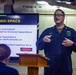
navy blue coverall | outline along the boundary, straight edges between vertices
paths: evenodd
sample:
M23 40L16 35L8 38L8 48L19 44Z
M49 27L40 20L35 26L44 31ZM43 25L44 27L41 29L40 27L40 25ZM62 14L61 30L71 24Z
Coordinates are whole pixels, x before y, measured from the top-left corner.
M56 26L53 26L53 27L45 29L40 36L36 44L37 46L37 50L39 51L40 50L44 50L45 56L49 58L51 60L48 60L48 63L49 67L44 68L44 75L72 75L72 64L71 57L72 51L76 52L76 34L75 30L66 26L65 26L61 32L60 34L56 28ZM66 47L62 45L62 43L65 38L67 38L73 41L75 43L70 47ZM43 41L43 37L47 35L52 35L51 40L51 42L49 43L47 43Z

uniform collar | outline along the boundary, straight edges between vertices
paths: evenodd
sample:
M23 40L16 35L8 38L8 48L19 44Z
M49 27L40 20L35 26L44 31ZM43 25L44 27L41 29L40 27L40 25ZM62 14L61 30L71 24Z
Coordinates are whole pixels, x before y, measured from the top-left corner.
M64 25L64 29L68 29L66 25ZM56 24L54 27L53 25L53 29L56 29Z

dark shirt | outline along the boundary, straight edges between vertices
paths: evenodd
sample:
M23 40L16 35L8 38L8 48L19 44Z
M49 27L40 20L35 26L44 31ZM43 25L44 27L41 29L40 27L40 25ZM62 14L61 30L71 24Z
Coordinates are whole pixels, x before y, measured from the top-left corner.
M5 64L1 62L0 63L0 75L19 75L18 71L17 70L13 68L8 66Z

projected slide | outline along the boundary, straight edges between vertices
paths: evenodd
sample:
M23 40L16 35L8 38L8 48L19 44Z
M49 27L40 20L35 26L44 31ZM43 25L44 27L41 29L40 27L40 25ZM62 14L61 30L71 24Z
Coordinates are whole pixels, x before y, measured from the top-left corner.
M3 16L0 20L0 22L3 24L0 24L0 43L3 43L8 45L11 49L11 57L15 57L19 56L15 54L17 53L21 53L32 54L36 54L37 50L36 52L36 48L37 34L38 36L37 32L38 34L37 29L38 21L36 21L37 15L32 15L31 13L30 17L34 17L30 19L28 16L29 15L18 15L23 18L17 18L19 19L16 18L12 19L12 18L14 15ZM35 21L34 19L35 17ZM9 17L11 18L8 18Z

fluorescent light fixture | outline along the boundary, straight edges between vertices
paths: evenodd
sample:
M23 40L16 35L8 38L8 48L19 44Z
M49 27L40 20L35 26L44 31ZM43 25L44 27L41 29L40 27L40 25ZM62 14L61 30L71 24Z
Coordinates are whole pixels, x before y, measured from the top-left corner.
M66 2L66 4L71 4L71 2Z
M65 0L64 1L56 0L56 2L61 3L71 4L72 3Z
M44 1L37 1L37 4L48 4L48 2Z
M61 1L59 0L55 1L61 3Z

